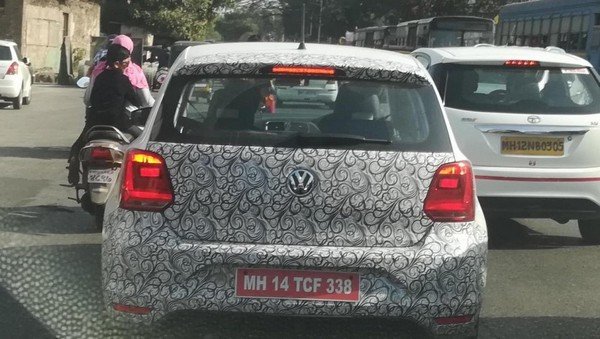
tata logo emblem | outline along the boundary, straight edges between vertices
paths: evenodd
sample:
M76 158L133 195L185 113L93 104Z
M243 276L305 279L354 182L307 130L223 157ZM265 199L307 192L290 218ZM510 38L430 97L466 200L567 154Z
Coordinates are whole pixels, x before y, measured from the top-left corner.
M302 169L297 169L292 172L288 177L288 187L291 193L297 196L305 196L309 194L313 189L315 185L315 177L310 171Z
M532 124L536 124L541 122L541 118L538 116L532 115L527 118L527 121Z

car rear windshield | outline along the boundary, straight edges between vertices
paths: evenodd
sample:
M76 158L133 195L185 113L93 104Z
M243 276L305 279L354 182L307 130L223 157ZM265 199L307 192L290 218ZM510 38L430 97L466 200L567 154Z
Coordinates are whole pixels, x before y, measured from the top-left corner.
M153 140L166 142L233 145L380 150L404 150L446 152L452 150L439 102L432 85L418 86L388 82L370 82L335 79L279 78L195 78L186 76L171 78L162 103L161 116L153 132ZM320 86L315 90L307 91L301 84L328 84L333 86ZM278 101L278 94L286 97L285 102ZM290 93L290 85L296 86Z
M8 46L0 46L0 60L6 61L8 60L12 60L12 57L10 49Z
M483 66L448 65L433 71L437 86L445 99L446 107L468 110L488 112L577 114L600 113L600 91L599 84L590 70L586 68L511 68L503 66Z

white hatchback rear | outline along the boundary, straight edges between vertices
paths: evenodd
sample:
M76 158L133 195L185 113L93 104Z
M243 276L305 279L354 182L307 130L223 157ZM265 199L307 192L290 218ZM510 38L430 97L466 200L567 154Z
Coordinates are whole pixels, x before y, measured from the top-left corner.
M596 243L600 242L600 161L598 154L600 142L600 89L598 76L589 62L556 48L542 49L536 48L483 46L479 47L418 49L412 54L428 67L443 98L449 119L460 148L473 163L477 181L479 199L488 217L517 217L552 218L561 222L578 219L581 232L585 240Z
M18 47L15 42L10 41L0 40L0 100L8 101L12 102L13 108L20 109L23 104L29 104L31 100L31 90L32 80L27 59L20 56Z

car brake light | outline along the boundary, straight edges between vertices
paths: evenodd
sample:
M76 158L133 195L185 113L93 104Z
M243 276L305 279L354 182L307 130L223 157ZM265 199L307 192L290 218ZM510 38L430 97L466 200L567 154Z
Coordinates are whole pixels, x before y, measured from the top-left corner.
M327 76L333 76L336 72L334 68L324 67L310 67L288 66L274 66L271 71L273 74L284 75L304 75Z
M102 147L96 147L91 149L91 151L90 156L93 161L112 161L113 159L112 154L110 149Z
M174 194L166 164L163 158L159 154L141 150L132 150L127 153L124 168L120 207L129 210L152 211L162 211L172 203L174 198Z
M441 165L436 172L433 178L426 198L424 204L424 212L430 219L436 222L464 222L474 220L475 208L473 177L471 166L468 162L458 162Z
M509 60L504 63L505 66L514 67L521 67L525 68L530 67L537 67L541 66L539 61L527 60Z
M6 72L6 75L14 75L18 74L18 71L19 65L17 62L13 62L8 68Z

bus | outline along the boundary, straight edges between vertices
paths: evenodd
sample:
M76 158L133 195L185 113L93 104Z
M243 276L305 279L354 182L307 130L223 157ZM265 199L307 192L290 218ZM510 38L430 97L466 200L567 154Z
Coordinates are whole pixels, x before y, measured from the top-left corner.
M466 16L442 16L403 22L393 26L384 26L360 28L355 31L355 46L381 48L391 50L410 52L417 48L424 47L473 46L478 44L493 43L494 37L494 20L485 18Z
M385 34L386 26L375 26L371 27L360 28L356 29L354 33L354 45L361 47L382 48L384 43L384 38Z
M597 69L600 64L600 0L541 0L535 1L505 5L500 10L496 36L496 44L503 45L542 47L555 46L586 59Z

